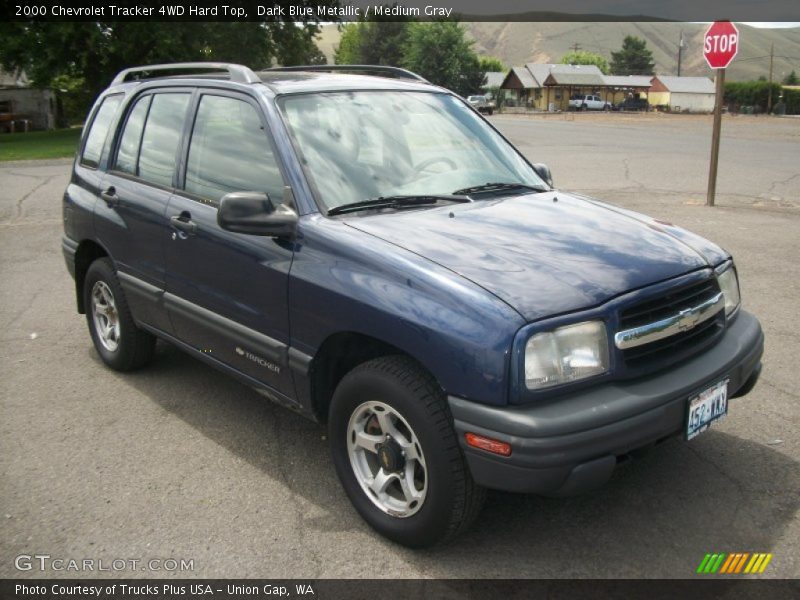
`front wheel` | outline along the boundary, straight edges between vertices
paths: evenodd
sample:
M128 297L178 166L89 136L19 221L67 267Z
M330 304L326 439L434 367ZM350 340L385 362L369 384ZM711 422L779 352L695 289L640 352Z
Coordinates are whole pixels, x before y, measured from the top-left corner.
M357 511L374 529L391 540L410 547L425 547L450 539L469 526L481 508L486 492L473 482L458 442L444 395L431 376L412 360L401 356L387 356L364 363L345 376L334 393L329 416L329 435L335 468L345 490Z

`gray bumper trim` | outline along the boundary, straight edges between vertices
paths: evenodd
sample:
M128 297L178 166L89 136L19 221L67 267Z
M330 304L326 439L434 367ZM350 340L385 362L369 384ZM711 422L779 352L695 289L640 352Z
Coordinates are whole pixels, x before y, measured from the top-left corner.
M715 346L688 361L659 374L631 381L610 383L538 404L508 407L495 407L479 404L455 397L448 397L457 432L476 481L489 487L518 491L557 493L562 486L575 491L583 487L568 479L577 468L581 479L596 485L599 480L610 476L611 457L617 457L680 432L684 426L686 400L696 392L724 378L730 378L729 394L732 398L759 370L764 338L758 319L745 311L741 312ZM464 434L468 431L505 441L512 445L512 455L507 459L465 446ZM594 462L597 468L581 465ZM603 477L596 476L600 468Z

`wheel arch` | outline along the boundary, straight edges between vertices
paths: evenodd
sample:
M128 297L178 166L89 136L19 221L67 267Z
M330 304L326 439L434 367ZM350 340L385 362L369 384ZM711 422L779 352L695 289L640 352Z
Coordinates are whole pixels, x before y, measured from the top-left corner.
M78 313L85 314L86 307L85 307L83 290L84 286L85 278L91 264L98 259L110 256L106 249L99 243L91 239L87 239L80 242L75 253L75 285Z
M381 357L395 355L408 357L416 362L423 369L430 373L439 387L443 389L436 375L416 357L401 348L374 337L353 331L336 332L326 338L312 359L309 369L309 377L311 388L311 408L316 419L323 424L328 421L328 412L334 391L344 376L358 366L370 360Z

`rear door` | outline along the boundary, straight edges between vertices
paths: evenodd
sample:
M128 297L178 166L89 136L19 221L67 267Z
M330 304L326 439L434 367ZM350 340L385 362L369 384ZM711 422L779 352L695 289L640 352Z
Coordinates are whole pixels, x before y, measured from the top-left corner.
M129 103L110 163L110 169L103 183L103 201L98 204L96 224L98 238L114 258L122 285L134 316L138 321L170 333L172 328L162 302L162 296L165 284L164 244L170 233L166 212L168 201L174 188L181 136L193 92L184 88L159 90L141 95Z
M172 230L165 247L167 293L165 299L178 338L196 349L277 390L290 398L294 396L293 381L287 365L289 337L287 286L293 251L292 243L271 238L233 233L221 229L217 223L217 210L221 196L234 191L266 192L276 205L283 200L284 180L261 107L249 96L224 91L208 90L199 92L193 107L194 119L185 153L185 164L179 188L170 200L166 215Z

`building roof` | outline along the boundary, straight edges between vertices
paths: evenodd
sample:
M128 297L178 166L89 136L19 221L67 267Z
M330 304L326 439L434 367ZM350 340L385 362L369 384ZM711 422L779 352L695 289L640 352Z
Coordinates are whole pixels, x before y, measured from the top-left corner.
M589 86L605 86L602 74L586 72L573 72L569 73L559 72L551 72L545 80L545 85Z
M524 89L528 89L541 87L533 77L529 70L524 67L512 67L510 72L513 72L517 78Z
M482 87L486 89L492 88L496 88L501 86L505 78L506 74L505 72L486 72L486 83Z
M8 72L0 69L0 87L26 87L30 84L24 71Z
M633 88L637 87L648 88L651 86L652 76L640 76L632 75L622 76L604 75L603 78L605 85L612 87L625 88Z
M538 84L538 87L543 87L548 77L553 76L552 83L560 85L602 85L602 73L596 65L583 65L540 63L529 63L524 66L531 73Z
M713 81L706 77L688 77L666 76L657 76L652 79L658 79L668 91L678 93L694 93L715 94L715 88Z

